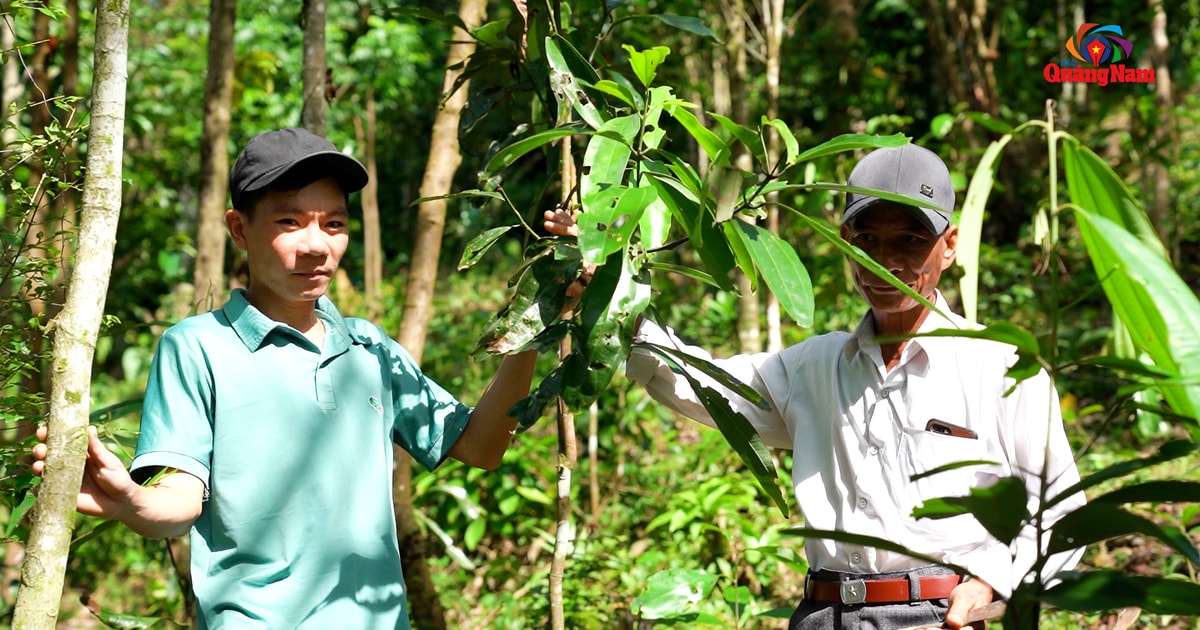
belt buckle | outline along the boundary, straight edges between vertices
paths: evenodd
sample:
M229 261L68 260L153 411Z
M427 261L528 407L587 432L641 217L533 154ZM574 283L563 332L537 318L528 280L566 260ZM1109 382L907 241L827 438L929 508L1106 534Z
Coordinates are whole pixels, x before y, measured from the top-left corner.
M840 581L840 595L842 604L860 604L865 602L866 598L866 588L864 580L860 579Z

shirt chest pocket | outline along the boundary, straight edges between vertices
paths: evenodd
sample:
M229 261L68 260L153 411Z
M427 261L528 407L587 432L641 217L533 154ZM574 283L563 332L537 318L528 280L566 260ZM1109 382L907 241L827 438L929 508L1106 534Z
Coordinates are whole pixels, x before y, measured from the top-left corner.
M908 507L915 507L930 499L968 495L972 488L990 486L1004 474L1000 460L989 450L987 439L957 437L926 431L910 430L905 432L901 447L900 468L909 480ZM912 476L920 476L915 481Z

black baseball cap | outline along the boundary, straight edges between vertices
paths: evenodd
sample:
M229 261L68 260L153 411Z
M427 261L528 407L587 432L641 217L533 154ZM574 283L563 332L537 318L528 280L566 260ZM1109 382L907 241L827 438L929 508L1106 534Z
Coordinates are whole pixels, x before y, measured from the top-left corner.
M285 128L259 134L250 140L235 161L230 174L230 191L233 208L242 210L243 195L267 188L284 177L301 172L320 174L315 178L334 177L347 195L362 189L368 181L368 174L364 166L355 159L337 150L331 142L302 128Z
M907 144L897 148L876 149L860 160L853 170L848 180L848 185L894 193L928 205L906 206L932 233L941 234L949 225L955 202L955 195L948 168L938 155L918 145ZM843 225L864 210L887 200L849 191L846 195L846 205L842 218Z

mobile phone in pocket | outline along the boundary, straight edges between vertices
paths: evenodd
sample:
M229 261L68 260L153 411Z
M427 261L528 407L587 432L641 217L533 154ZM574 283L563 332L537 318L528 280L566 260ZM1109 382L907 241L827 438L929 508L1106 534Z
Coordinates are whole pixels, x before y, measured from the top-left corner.
M978 439L977 433L970 429L951 423L936 419L930 419L927 424L924 430L942 435L972 439Z

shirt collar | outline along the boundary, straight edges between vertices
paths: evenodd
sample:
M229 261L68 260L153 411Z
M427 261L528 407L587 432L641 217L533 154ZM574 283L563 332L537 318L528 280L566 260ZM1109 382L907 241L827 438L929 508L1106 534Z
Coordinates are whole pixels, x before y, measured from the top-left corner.
M935 290L933 303L945 317L933 311L928 314L918 329L918 334L944 328L965 328L965 321L953 314L940 290ZM872 313L868 311L852 334L845 347L845 357L851 360L856 354L878 346L875 340L876 332ZM939 341L948 338L936 337L913 337L904 349L904 356L910 356L915 352L928 349L931 344L936 345ZM902 363L906 360L902 357Z
M235 289L222 309L232 328L246 347L252 352L257 351L272 332L278 330L290 336L303 340L303 335L287 324L271 319L247 301L244 289ZM337 354L349 347L353 343L364 344L363 338L359 335L353 335L348 329L344 319L331 300L322 295L316 303L316 313L326 325L325 353L330 354ZM368 339L365 345L369 345Z

